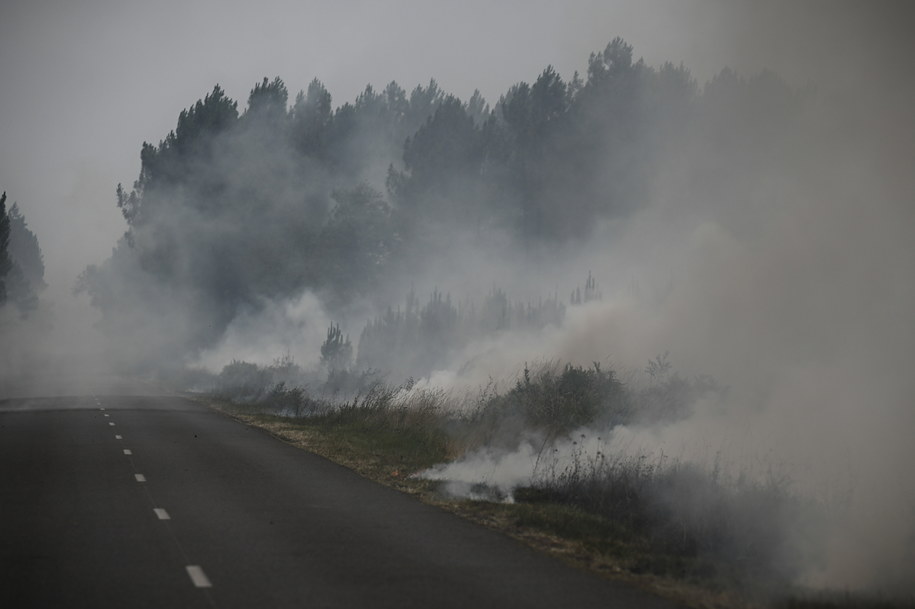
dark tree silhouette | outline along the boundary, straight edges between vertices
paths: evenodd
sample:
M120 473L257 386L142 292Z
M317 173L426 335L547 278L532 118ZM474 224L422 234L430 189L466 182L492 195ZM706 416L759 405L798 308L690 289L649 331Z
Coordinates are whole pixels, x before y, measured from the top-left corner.
M0 305L6 304L7 296L7 282L9 274L12 268L12 262L9 253L10 221L6 207L6 202L7 196L5 190L0 197Z
M179 114L175 129L157 144L142 144L140 173L131 188L117 187L117 203L129 226L109 261L85 271L78 285L103 312L103 326L122 334L144 326L146 317L166 316L177 330L161 346L182 356L213 344L237 314L256 312L267 303L312 290L331 307L346 307L371 294L379 310L398 295L387 285L404 285L429 257L448 251L449 240L468 235L477 244L512 238L527 255L548 257L587 238L594 227L638 210L648 199L662 158L690 152L672 148L689 132L691 144L726 155L742 155L753 170L771 160L800 105L797 94L771 73L746 79L725 70L700 91L686 67L669 63L655 69L635 57L631 46L618 37L589 58L586 71L566 81L549 65L530 82L515 83L491 108L477 90L466 102L444 92L434 79L408 92L394 81L379 90L368 84L353 101L333 107L331 94L317 78L291 102L285 83L279 77L255 83L242 114L219 86ZM413 333L440 328L442 341L458 340L460 333L445 321L457 305L438 293L424 310L391 311L364 334L366 353L385 349L388 334L407 346ZM495 292L482 308L490 330L555 318L560 305L510 303ZM459 313L453 327L475 327L476 314ZM596 295L590 281L573 299L584 302ZM753 132L751 125L763 123L764 132Z

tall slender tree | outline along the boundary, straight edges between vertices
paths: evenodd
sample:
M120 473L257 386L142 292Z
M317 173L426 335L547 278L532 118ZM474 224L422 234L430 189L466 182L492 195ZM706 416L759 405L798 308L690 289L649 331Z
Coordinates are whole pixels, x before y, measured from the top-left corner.
M6 208L6 192L4 191L0 197L0 305L5 304L7 297L7 288L6 281L12 266L12 262L8 250L10 230L10 220Z
M45 288L44 275L45 267L39 242L36 236L29 227L27 222L18 205L14 202L7 212L9 223L9 237L8 254L12 264L19 267L22 275L32 291L39 291Z

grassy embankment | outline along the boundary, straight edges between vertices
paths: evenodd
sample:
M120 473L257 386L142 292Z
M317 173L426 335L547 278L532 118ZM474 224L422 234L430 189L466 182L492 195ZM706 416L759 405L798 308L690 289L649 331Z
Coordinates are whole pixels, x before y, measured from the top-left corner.
M600 421L605 425L634 419L640 409L651 410L651 417L671 416L671 385L652 395L633 395L608 371L567 367L525 374L513 389L501 394L485 392L473 405L454 405L448 395L380 385L351 401L340 403L312 399L299 389L279 388L254 403L237 404L225 398L209 400L210 405L249 424L266 429L279 438L355 470L362 475L507 534L570 563L606 576L624 580L695 607L777 607L787 609L865 608L896 609L915 605L846 595L815 594L789 588L790 573L779 564L777 534L752 524L757 510L798 510L804 509L781 485L746 485L733 489L717 478L678 463L648 462L644 459L578 454L558 467L548 467L527 486L513 490L513 502L468 500L447 495L439 482L414 476L434 466L455 460L484 446L509 450L518 443L518 432L538 433L547 447L584 425ZM689 513L656 498L672 495L702 494L701 513ZM684 380L672 378L681 393Z

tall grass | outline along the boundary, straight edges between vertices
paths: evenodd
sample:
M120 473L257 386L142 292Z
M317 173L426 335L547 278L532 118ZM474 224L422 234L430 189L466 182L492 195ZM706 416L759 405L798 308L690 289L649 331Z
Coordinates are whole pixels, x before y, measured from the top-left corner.
M481 451L512 452L535 437L540 449L528 483L512 490L515 502L549 504L582 510L612 524L611 529L649 547L660 556L672 557L682 574L695 574L703 569L772 581L788 581L802 558L794 541L798 523L810 524L813 507L793 494L788 480L778 476L728 476L718 467L705 468L661 455L649 456L593 446L592 438L577 434L584 428L611 430L616 426L685 417L697 396L721 389L707 379L688 380L671 373L664 359L656 359L650 384L640 387L624 384L613 371L596 364L586 367L550 363L532 370L526 366L516 382L504 392L488 387L470 404L445 392L418 388L412 381L397 386L373 381L349 397L314 397L303 387L278 383L255 399L241 395L242 407L291 419L323 430L348 450L361 450L375 459L390 459L390 468L410 474ZM250 393L250 378L258 378L250 367L236 366L244 374L238 386ZM632 570L658 570L650 564L632 566ZM503 497L504 493L476 494L485 497ZM661 570L670 573L670 561Z
M670 458L664 455L608 454L599 449L587 450L582 436L572 443L571 455L548 454L538 465L531 488L520 495L579 507L604 517L645 540L659 553L695 561L696 566L714 564L734 576L750 575L761 581L786 582L798 573L802 562L810 558L801 552L803 544L798 544L801 526L805 540L815 535L814 516L818 506L793 492L788 478L769 472L759 475L725 475L719 467L707 467Z

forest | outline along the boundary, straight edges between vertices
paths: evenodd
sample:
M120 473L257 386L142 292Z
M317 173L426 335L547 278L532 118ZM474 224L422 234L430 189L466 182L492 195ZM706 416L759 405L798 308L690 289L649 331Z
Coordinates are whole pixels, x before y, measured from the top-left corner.
M316 79L292 98L279 76L255 84L243 109L218 86L179 114L176 127L157 144L142 144L140 174L131 186L118 185L115 199L129 227L106 262L87 268L76 285L102 313L101 329L118 339L144 345L121 364L143 371L193 360L196 354L219 343L231 321L308 291L339 321L365 320L346 329L354 338L354 364L391 370L382 360L408 362L395 368L405 376L429 373L441 351L451 349L458 338L522 325L541 326L561 320L565 305L582 301L580 278L563 286L535 286L512 299L500 285L490 285L484 294L442 293L448 260L460 258L460 251L508 251L534 269L593 238L595 227L628 217L645 204L666 163L703 145L722 158L756 156L762 165L779 134L791 131L805 97L768 71L747 79L726 68L701 88L685 66L666 63L656 68L635 57L631 46L618 37L588 59L586 73L565 80L549 65L531 82L517 82L491 105L477 92L465 101L447 93L433 80L408 92L395 81L378 91L369 84L354 101L335 106L330 92ZM716 167L710 162L696 180L717 181Z
M45 287L43 258L36 235L31 231L17 203L13 203L7 210L7 195L5 191L0 196L0 308L8 306L20 317L25 317L38 306L38 296Z

